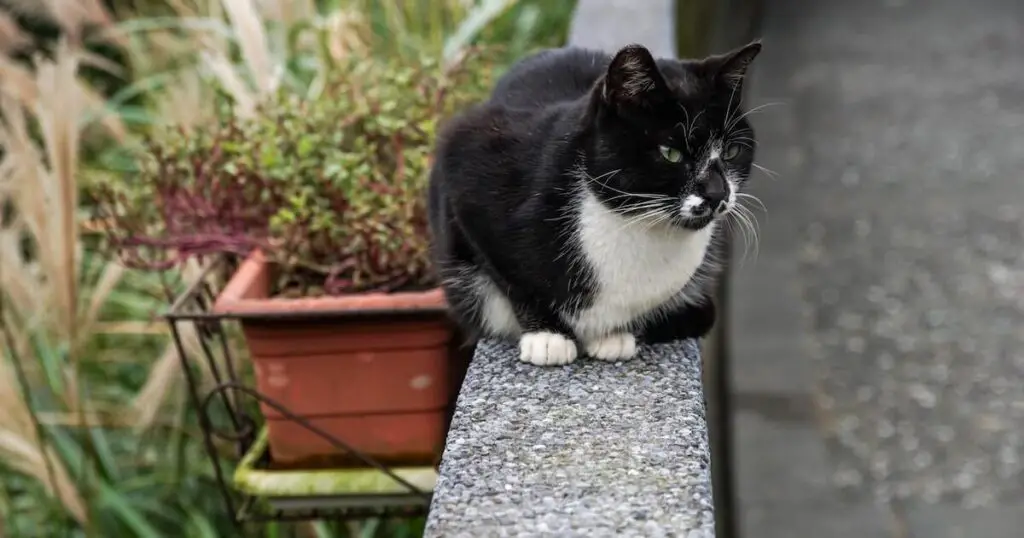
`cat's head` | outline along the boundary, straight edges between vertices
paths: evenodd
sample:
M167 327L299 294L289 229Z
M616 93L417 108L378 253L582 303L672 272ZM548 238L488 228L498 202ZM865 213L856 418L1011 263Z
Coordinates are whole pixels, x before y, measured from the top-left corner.
M584 171L589 175L588 186L603 203L621 213L634 215L639 223L668 223L690 229L700 229L735 209L738 195L750 174L754 157L755 137L741 104L743 84L748 67L761 50L760 42L756 41L727 53L696 60L655 59L644 46L631 45L619 50L594 88L588 118L594 142L584 156Z

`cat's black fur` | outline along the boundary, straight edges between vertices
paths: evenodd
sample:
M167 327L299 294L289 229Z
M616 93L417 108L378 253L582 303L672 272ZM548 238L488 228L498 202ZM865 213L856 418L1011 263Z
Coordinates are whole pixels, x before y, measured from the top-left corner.
M551 331L573 336L565 316L590 306L597 292L593 268L586 262L574 234L573 207L581 189L588 189L605 205L626 215L647 193L677 197L702 192L706 185L696 180L693 160L706 142L735 120L727 135L745 143L727 170L742 183L749 175L754 149L754 133L741 112L742 83L747 67L761 48L756 42L726 54L698 60L654 59L645 48L633 44L613 56L598 51L575 48L548 49L519 61L498 82L489 100L464 112L446 125L437 142L429 190L429 207L434 256L453 315L472 334L484 332L479 291L471 282L482 273L510 300L523 331ZM704 282L693 281L690 295L700 297L629 328L649 341L704 336L714 325L715 311ZM713 216L671 219L669 225L695 230L706 226ZM659 145L668 145L684 152L684 160L674 164L659 155ZM711 253L699 275L706 278L716 273ZM580 166L596 181L588 181L572 173Z

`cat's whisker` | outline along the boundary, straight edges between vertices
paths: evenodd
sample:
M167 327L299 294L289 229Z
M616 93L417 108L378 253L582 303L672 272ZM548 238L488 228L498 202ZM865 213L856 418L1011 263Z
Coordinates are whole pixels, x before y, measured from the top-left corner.
M734 235L736 235L737 230L742 238L743 248L739 258L739 262L742 267L745 263L749 255L751 241L746 228L743 224L743 221L737 217L733 219L729 219L730 227L730 232Z
M743 236L744 244L743 253L741 257L741 266L743 265L752 258L756 261L758 254L758 240L755 232L751 231L751 228L748 222L745 218L737 218L737 224L743 231Z
M606 201L612 201L624 198L638 198L646 200L664 200L668 198L666 195L657 194L641 193L625 193L607 198Z
M741 266L745 260L749 246L749 242L746 236L746 231L739 226L738 219L733 218L725 219L725 222L728 232L731 236L735 236L738 234L743 236L743 246L744 244L743 252L740 258Z
M658 212L657 208L652 208L638 213L630 214L624 214L625 220L621 228L619 229L625 229L639 223L649 219Z
M744 146L753 150L756 145L756 140L750 137L744 136L734 136L730 135L727 139L729 143L732 143Z
M628 221L634 219L642 217L659 206L651 202L642 202L642 203L625 206L615 209L613 211L623 217Z
M635 222L634 224L638 224L640 229L644 232L647 232L655 226L662 220L662 216L656 213L657 212L652 212L647 219Z
M731 115L736 111L731 111L731 107L733 102L734 102L735 96L738 86L733 86L728 103L726 108L725 117L724 131L727 132L731 129L731 125L734 125L731 122Z
M780 105L785 104L782 102L769 102L750 109L746 111L742 114L728 122L724 131L730 131L739 121L759 111L771 106Z
M752 195L746 195L748 196L738 197L737 201L738 203L733 207L747 216L753 219L756 224L756 217L752 209L744 203L749 200L759 204L767 213L767 210L762 202Z
M624 208L623 212L627 214L642 214L653 211L660 211L664 208L665 204L661 203L647 203L642 205L637 205Z
M757 220L756 216L750 208L744 205L740 204L741 211L747 218L748 222L751 226L751 231L753 232L755 240L759 242L760 232L760 222Z
M664 209L664 205L660 205L651 208L643 213L638 214L635 218L631 219L624 225L622 229L640 223L648 224L653 222L654 223L661 221L663 216L667 213ZM644 229L650 229L648 227Z
M626 221L620 229L620 231L634 225L641 224L644 231L649 230L656 226L672 219L674 213L672 209L674 205L673 200L669 197L663 197L666 199L656 202L645 202L631 207L632 210L640 210L640 213L632 216Z
M740 192L736 194L738 202L739 201L749 200L756 204L767 214L767 208L763 202L760 198L752 194Z
M747 230L743 234L745 245L743 258L745 259L749 248L753 249L755 262L759 253L759 237L760 233L759 224L756 218L749 208L740 203L734 206L734 210L733 214L738 225Z
M739 229L743 238L744 247L740 262L745 262L752 247L754 251L756 259L757 245L757 234L751 225L747 216L742 206L737 205L734 209L734 220L738 229Z
M771 179L774 180L778 179L779 175L778 173L768 168L756 163L752 163L752 166L762 172Z
M675 217L672 212L668 210L664 211L660 211L660 216L652 222L648 224L645 230L649 230L656 226L669 222Z
M612 170L596 177L591 176L582 166L577 166L576 171L577 177L597 184L604 188L618 193L623 197L630 197L656 199L664 198L664 195L640 193L630 193L611 186L601 180L605 178L610 178L621 171L621 169Z
M649 222L657 217L659 212L655 210L653 210L637 215L625 221L615 232L618 233L638 224ZM643 229L650 229L647 227L643 227Z
M684 121L683 125L684 133L684 142L687 153L691 153L690 140L689 134L691 129L689 125L690 123L689 115L687 109L681 103L679 108L683 111L684 117Z
M688 140L692 135L693 128L694 128L696 123L703 114L705 113L706 109L702 109L698 114L696 114L687 131L686 136Z
M605 184L601 180L605 178L609 178L622 171L619 169L611 170L595 177L589 174L582 163L578 163L574 169L575 175L580 178L603 185Z
M664 195L660 195L649 199L642 199L642 201L623 205L614 210L621 214L627 214L639 211L663 207L672 202L672 198Z

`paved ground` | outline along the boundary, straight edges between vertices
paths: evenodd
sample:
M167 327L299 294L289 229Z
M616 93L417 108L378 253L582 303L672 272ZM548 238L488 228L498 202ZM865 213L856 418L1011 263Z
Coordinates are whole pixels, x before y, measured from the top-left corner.
M733 328L737 458L744 537L944 537L1001 538L1024 535L1024 247L1024 3L1019 0L769 0L763 30L765 50L754 73L752 104L779 102L754 116L762 144L761 163L780 174L775 181L761 175L753 192L765 199L760 255L736 269Z

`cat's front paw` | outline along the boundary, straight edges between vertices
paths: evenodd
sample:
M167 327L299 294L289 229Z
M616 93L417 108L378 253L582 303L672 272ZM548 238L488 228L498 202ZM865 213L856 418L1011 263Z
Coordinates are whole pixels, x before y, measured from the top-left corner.
M604 337L586 342L585 347L587 355L600 360L611 361L620 361L632 359L636 354L637 348L636 343L636 339L633 334L626 332L612 334Z
M577 349L574 341L562 334L551 332L527 332L522 335L519 342L521 361L541 366L553 366L569 364L577 358Z

